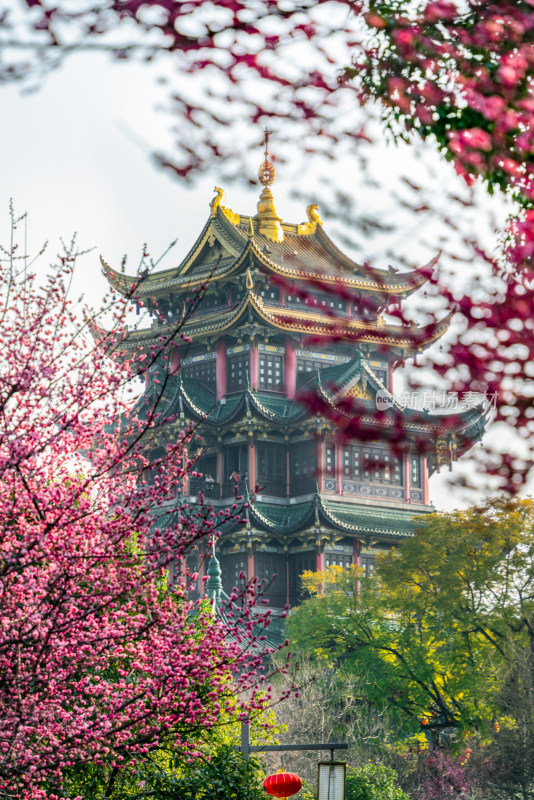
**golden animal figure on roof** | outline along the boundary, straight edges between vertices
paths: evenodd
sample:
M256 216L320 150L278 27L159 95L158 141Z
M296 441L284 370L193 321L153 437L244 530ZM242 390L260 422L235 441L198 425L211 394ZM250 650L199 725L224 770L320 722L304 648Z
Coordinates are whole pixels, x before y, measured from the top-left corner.
M225 196L225 193L223 189L215 185L214 190L216 194L210 204L211 211L211 215L214 216L218 207L222 202Z

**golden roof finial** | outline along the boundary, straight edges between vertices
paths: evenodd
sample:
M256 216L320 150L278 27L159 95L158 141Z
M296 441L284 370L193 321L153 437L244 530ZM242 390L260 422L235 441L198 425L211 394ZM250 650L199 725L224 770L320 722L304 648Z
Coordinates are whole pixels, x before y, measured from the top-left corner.
M265 150L264 152L265 158L260 167L258 175L260 183L264 186L269 186L273 184L276 176L276 173L273 165L269 160L269 136L270 132L267 128L264 133L265 135Z
M281 219L277 215L272 194L269 186L274 182L276 174L273 166L269 160L269 131L265 129L265 158L260 167L258 175L260 183L264 186L257 207L258 211L256 218L258 221L258 232L261 234L274 241L281 241L285 238L281 223Z

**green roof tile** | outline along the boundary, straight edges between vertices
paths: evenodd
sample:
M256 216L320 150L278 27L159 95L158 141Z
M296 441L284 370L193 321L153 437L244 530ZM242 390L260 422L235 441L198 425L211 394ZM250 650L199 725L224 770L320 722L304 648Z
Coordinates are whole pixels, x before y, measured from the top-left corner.
M286 533L290 530L296 529L306 523L307 519L312 515L313 507L313 502L303 503L297 505L287 504L282 505L278 504L270 504L256 501L251 507L251 514L258 521L274 531Z
M243 401L243 395L226 399L225 403L218 402L207 418L207 421L213 424L221 424L231 419L238 406Z
M362 369L361 357L356 354L350 361L326 367L315 373L315 377L305 386L306 390L316 387L320 384L323 388L330 389L330 387L342 388L350 381L357 376Z
M250 396L254 405L259 411L276 420L290 421L306 415L308 412L305 406L294 400L283 397L278 397L258 392L251 392Z
M415 524L413 512L365 506L340 502L329 501L321 498L322 513L328 521L332 522L342 529L361 532L388 534L398 536L410 536L413 532Z
M205 386L196 380L187 378L182 380L182 389L185 402L191 407L193 411L202 415L206 422L218 425L223 424L232 418L239 405L243 401L244 393L235 397L227 398L223 402L217 401L213 393L208 390Z
M198 381L190 378L182 378L181 382L184 395L184 399L189 400L194 409L198 409L204 414L209 414L216 405L216 399L214 394Z

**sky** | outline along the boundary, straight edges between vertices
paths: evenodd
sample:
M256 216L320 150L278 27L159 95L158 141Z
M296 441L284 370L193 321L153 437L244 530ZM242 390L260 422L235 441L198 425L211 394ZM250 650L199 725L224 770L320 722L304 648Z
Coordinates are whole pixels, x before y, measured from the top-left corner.
M103 54L76 55L29 93L14 85L0 87L0 154L0 242L8 242L10 197L18 213L28 212L28 249L35 251L47 240L49 258L58 251L60 238L69 240L75 232L80 250L89 250L78 263L74 292L84 293L86 302L97 307L108 286L100 271L99 255L117 269L124 254L128 259L126 271L135 273L144 244L155 259L165 251L171 241L178 239L176 247L161 264L162 269L177 264L195 240L207 218L214 185L223 185L227 192L227 205L239 213L254 214L260 189L250 185L263 157L261 150L249 153L250 173L242 182L220 183L224 165L216 163L191 185L155 167L150 158L151 148L172 150L171 125L177 122L157 108L164 105L167 89L157 81L162 67L134 63L113 63ZM359 212L375 213L383 222L394 221L400 228L391 234L381 233L366 240L348 224L326 227L339 242L348 235L356 239L357 256L383 268L391 261L390 250L413 265L427 263L452 235L433 220L413 217L403 205L403 174L420 179L432 200L465 190L449 164L443 164L431 148L416 149L380 141L373 149L361 144L370 172L381 187L373 189L366 184L359 159L346 156L337 163L313 161L295 145L288 164L279 165L273 191L279 215L288 222L306 221L306 203L331 197L334 187L356 199ZM492 241L491 212L503 217L503 207L483 199L483 213L455 209L457 226L464 232L475 226L478 232L486 230L489 245ZM466 502L458 490L449 488L446 474L431 479L431 496L436 506L448 510ZM449 279L461 287L462 270L455 269ZM272 133L272 150L276 152L276 130ZM43 270L51 259L44 257Z

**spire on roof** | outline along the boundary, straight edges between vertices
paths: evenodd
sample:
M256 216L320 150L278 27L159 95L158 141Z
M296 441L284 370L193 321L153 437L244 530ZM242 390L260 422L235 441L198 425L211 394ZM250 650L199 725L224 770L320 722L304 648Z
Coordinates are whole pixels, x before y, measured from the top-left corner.
M274 167L269 160L269 131L265 130L265 158L260 167L258 175L260 182L264 187L257 205L258 212L255 218L259 221L258 229L259 233L274 241L282 241L284 238L284 233L281 225L281 221L276 212L273 195L269 187L274 182L276 175Z
M214 605L217 606L220 600L222 590L221 569L220 564L216 556L215 547L215 539L213 539L212 546L212 555L209 562L207 571L208 579L206 586L206 592L209 598L214 601Z

